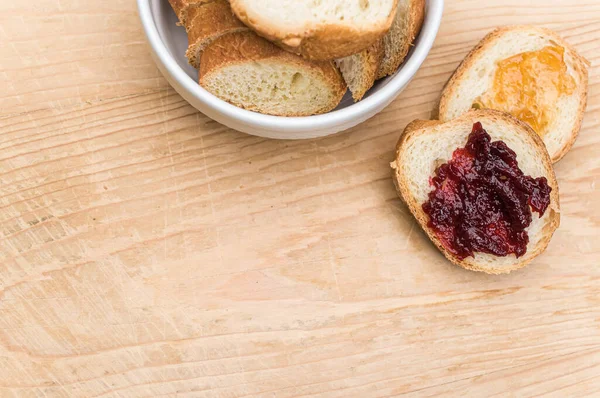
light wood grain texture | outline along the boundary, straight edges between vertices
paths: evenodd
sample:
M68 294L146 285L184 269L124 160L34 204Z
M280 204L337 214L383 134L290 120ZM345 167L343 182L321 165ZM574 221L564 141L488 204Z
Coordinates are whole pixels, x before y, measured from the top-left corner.
M207 119L179 97L159 74L147 51L133 1L38 0L34 3L0 0L0 357L0 397L277 397L492 396L596 396L600 394L600 5L597 0L489 0L448 1L441 30L434 49L408 89L380 115L347 133L315 141L279 142L242 135ZM496 25L531 22L555 29L592 62L589 105L581 134L573 150L556 167L562 199L562 223L547 252L522 272L494 277L465 271L449 264L425 237L396 196L388 168L399 133L412 118L429 118L444 83L470 48Z

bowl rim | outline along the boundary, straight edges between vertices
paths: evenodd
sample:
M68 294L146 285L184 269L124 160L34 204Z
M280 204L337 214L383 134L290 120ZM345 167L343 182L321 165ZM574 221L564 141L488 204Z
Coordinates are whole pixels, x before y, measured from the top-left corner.
M416 73L426 58L432 47L438 32L441 23L444 6L444 0L427 0L424 20L417 44L412 50L412 54L397 73L391 77L389 82L368 97L344 108L319 115L296 117L275 116L262 114L244 109L231 104L215 96L199 85L184 71L171 54L160 36L150 5L150 1L167 1L165 0L137 0L139 16L147 39L154 52L168 72L182 87L206 106L211 108L227 117L252 126L268 128L275 127L281 129L291 128L308 131L331 128L359 116L374 112L383 103L391 102L401 89L406 86Z

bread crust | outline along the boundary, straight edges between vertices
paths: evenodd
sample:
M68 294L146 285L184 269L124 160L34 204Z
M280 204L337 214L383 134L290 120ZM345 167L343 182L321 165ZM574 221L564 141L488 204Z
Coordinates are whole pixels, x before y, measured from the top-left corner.
M186 26L188 21L188 14L190 10L198 6L215 1L213 0L169 0L169 2L183 26Z
M394 49L386 52L377 72L376 78L380 79L395 73L403 62L420 31L424 20L425 10L425 0L408 0L409 4L407 14L408 22L405 29L401 33L406 39L401 48ZM393 35L393 29L387 35ZM389 38L386 35L385 40Z
M199 83L203 86L205 81L213 73L217 73L222 68L231 65L267 60L289 64L294 64L320 76L326 81L331 88L333 94L333 101L325 107L310 114L325 113L333 109L339 104L347 89L343 79L339 71L332 61L309 61L281 49L250 31L234 33L221 37L207 46L202 54L199 71ZM307 116L307 114L296 112L291 112L281 116ZM248 110L259 111L254 107L245 106ZM240 106L242 104L234 104Z
M398 194L408 207L417 220L421 227L430 239L449 261L465 269L493 274L509 273L524 267L546 249L554 232L560 224L560 207L558 186L550 158L540 137L533 131L529 125L504 112L492 110L479 110L466 113L458 118L446 123L435 121L414 121L407 126L397 143L395 160L391 163L394 183ZM546 172L546 177L549 185L552 189L550 206L547 210L548 219L544 227L542 238L536 246L527 248L527 255L519 259L515 258L515 262L509 267L497 267L477 263L475 258L471 257L461 260L448 251L443 245L434 232L427 225L429 218L422 208L422 203L418 203L416 199L411 195L408 187L409 181L400 173L402 152L406 144L415 136L425 133L440 124L451 126L462 123L471 124L481 120L484 125L486 120L493 120L511 125L517 129L520 134L524 134L530 137ZM469 130L464 133L466 138L470 132Z
M230 0L231 7L238 18L261 36L269 40L285 50L302 56L308 59L319 61L337 59L352 55L366 49L386 34L392 24L396 9L398 0L394 0L392 11L386 20L373 26L369 29L361 29L345 24L333 24L313 26L307 25L301 31L293 32L287 31L268 20L256 15L250 16L241 0Z
M188 11L188 22L186 28L188 35L188 40L189 46L186 55L190 64L196 68L200 68L200 56L205 47L215 40L227 34L250 30L238 20L232 12L227 0L213 0L209 1L205 1L202 5L194 7Z
M384 49L383 40L379 38L375 43L365 50L363 50L364 62L363 75L364 83L356 92L352 92L354 100L357 101L361 100L369 89L371 89L375 82L378 69L384 56Z
M355 102L360 101L366 93L375 83L377 72L384 55L384 50L383 39L380 39L368 48L355 55L336 60L336 64L340 70L351 92ZM358 85L351 84L351 76L346 76L343 67L343 62L352 62L356 64L354 67L359 69L360 78L357 79L359 83Z
M169 2L172 8L181 22L181 15L183 10L188 7L189 0L169 0Z
M549 29L534 26L524 25L515 25L497 28L482 39L468 54L460 64L446 84L442 92L439 105L439 116L440 120L448 120L447 116L449 104L455 96L458 85L456 85L464 79L464 74L471 68L477 59L485 54L487 50L491 48L495 45L495 41L502 37L505 33L516 31L524 31L533 32L547 37L567 50L573 59L575 72L579 75L580 81L585 87L580 94L577 119L567 139L562 147L555 153L550 154L553 164L562 159L565 155L573 146L578 136L587 104L588 88L588 66L591 64L582 56L571 45L565 41L556 33Z

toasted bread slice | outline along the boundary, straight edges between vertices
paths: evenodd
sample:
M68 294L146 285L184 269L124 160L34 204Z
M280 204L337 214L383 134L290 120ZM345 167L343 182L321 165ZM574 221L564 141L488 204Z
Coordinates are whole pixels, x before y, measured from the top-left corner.
M228 0L212 0L196 6L188 10L186 27L188 34L188 40L189 46L186 55L190 64L196 68L200 67L200 55L206 46L218 38L230 33L239 32L249 30L232 12Z
M377 79L385 77L394 74L405 59L413 43L420 31L423 23L425 10L425 0L399 0L396 14L392 25L389 31L384 37L383 41L384 45L384 56L377 72Z
M555 33L547 29L530 26L510 26L498 29L487 35L465 58L447 84L442 94L439 109L439 118L443 121L450 120L470 110L482 98L489 98L493 93L493 85L499 63L519 55L538 51L553 45L564 49L563 58L567 73L574 81L573 93L560 95L555 105L540 110L550 116L547 124L540 133L553 162L560 160L574 144L580 128L587 101L588 71L588 61L581 56L568 44ZM523 91L514 90L510 99L516 101L522 101L513 97L526 95ZM543 106L536 102L534 106L527 105L527 109L539 109ZM545 89L551 86L540 81L541 85ZM536 91L534 95L546 95L546 92L542 93Z
M508 273L525 266L545 250L553 234L560 222L560 213L558 187L550 158L540 137L526 124L506 113L490 110L481 110L469 112L449 122L416 121L408 125L397 144L395 160L391 164L393 171L393 178L398 192L425 232L442 253L453 263L467 269L494 274ZM434 231L428 227L429 216L423 211L422 205L428 200L428 195L431 191L430 178L433 177L437 166L448 161L456 149L464 146L475 122L481 122L493 141L502 140L516 153L519 167L527 175L534 177L545 177L552 189L549 207L541 218L534 212L531 225L526 229L530 238L526 254L519 258L514 255L500 257L489 254L479 253L461 260L445 248Z
M247 25L259 34L287 50L314 60L331 60L341 58L355 54L367 48L385 35L392 23L395 14L397 0L331 0L325 1L303 0L292 1L270 0L231 0L231 5L235 14Z
M367 49L353 55L336 60L335 62L342 74L351 92L355 102L361 100L365 94L373 85L376 79L376 74L384 54L383 40L379 40Z
M346 91L346 86L340 73L332 61L313 62L283 50L250 31L224 35L209 44L202 53L199 72L199 82L207 90L217 96L237 106L262 113L283 116L304 116L324 113L330 111L338 105Z

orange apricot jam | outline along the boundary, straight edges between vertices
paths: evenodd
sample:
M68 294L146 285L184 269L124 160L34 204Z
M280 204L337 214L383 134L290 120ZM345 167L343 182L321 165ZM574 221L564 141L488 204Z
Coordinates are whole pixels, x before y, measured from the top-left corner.
M564 61L564 47L553 44L536 51L524 52L498 62L491 91L475 101L473 108L490 108L507 112L530 125L539 135L543 137L552 119L560 95L571 95L576 87L575 79L567 73L567 67Z

